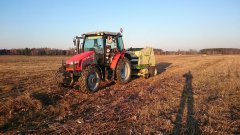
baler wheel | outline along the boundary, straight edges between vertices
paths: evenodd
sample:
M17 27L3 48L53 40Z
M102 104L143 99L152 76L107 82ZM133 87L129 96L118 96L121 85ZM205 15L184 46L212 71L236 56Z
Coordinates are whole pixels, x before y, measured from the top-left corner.
M156 76L157 74L157 70L156 66L151 66L150 65L149 70L150 77Z

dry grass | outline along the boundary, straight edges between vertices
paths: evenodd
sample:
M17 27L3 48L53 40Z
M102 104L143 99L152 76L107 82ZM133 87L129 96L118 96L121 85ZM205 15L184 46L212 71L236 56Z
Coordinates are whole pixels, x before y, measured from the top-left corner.
M121 134L136 134L141 133L148 134L152 133L157 134L240 134L240 56L157 56L158 69L159 75L149 79L140 78L134 77L131 82L126 85L117 85L113 83L107 84L103 84L101 90L93 94L89 95L82 94L74 89L61 89L57 88L54 82L53 77L56 70L61 64L61 59L67 59L67 57L50 57L0 56L0 63L0 132L5 133L38 133L83 134L97 133L98 134L108 133Z

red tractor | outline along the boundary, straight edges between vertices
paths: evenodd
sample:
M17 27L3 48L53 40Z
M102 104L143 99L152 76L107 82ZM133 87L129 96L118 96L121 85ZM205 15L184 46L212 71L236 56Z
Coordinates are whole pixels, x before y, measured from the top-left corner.
M63 61L62 67L59 68L56 75L57 83L62 86L70 87L74 86L75 82L79 82L79 89L84 93L91 93L97 91L99 88L101 80L102 81L112 80L118 82L116 83L124 84L129 82L131 77L132 72L131 67L131 61L130 63L131 56L125 51L121 33L109 32L89 32L91 33L82 34L82 37L75 37L73 41L75 46L76 46L76 50L77 54L68 59L65 63Z

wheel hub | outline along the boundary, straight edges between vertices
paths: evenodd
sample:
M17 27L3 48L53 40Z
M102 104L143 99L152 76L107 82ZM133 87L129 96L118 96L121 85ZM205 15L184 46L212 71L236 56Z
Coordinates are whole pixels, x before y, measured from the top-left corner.
M95 73L93 73L89 75L88 80L88 84L90 89L93 90L98 86L99 80L98 82L99 76Z
M130 73L129 69L129 65L126 63L124 63L121 70L121 78L125 80L126 80L129 75L129 71Z

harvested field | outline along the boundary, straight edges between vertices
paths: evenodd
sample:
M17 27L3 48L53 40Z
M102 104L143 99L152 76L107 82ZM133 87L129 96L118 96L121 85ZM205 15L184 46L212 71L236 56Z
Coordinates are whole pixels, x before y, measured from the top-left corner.
M227 56L222 55L218 56L157 56L158 70L158 75L148 79L133 77L131 82L125 85L118 85L113 83L103 83L100 91L89 95L83 94L74 89L59 88L55 85L54 74L57 69L61 64L62 59L67 59L67 57L56 57L14 56L0 56L0 133L11 133L64 134L89 134L93 133L100 134L108 133L119 134L136 134L140 133L149 134L151 133L156 134L240 134L240 56Z

